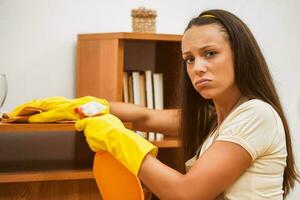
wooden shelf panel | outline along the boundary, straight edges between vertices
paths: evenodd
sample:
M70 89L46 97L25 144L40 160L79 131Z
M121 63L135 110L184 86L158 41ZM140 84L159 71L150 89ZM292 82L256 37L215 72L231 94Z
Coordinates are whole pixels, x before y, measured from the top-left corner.
M63 180L67 180L88 179L92 179L94 178L93 173L91 169L77 169L79 170L73 169L69 169L71 170L65 170L49 171L19 172L9 172L1 173L0 171L0 183L4 183L23 182L46 181Z
M0 121L0 133L5 133L10 132L8 133L15 132L52 132L71 131L75 131L74 124L75 123L46 123L40 124L20 123L1 123Z
M141 40L145 40L164 41L175 41L180 42L182 38L182 35L170 34L165 34L147 33L127 32L116 32L114 33L104 33L84 34L80 34L78 35L78 39L82 40L86 40L97 39L95 40L102 39L126 39Z

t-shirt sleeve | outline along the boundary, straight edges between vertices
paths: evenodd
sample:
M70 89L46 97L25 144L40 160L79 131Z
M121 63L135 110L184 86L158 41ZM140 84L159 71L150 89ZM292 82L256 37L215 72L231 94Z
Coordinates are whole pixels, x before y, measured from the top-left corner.
M235 143L243 147L251 156L253 160L263 155L268 149L272 143L276 133L276 120L273 113L271 106L259 100L250 101L243 104L233 111L232 115L228 115L229 118L224 121L220 128L218 137L215 139L221 141L227 141Z

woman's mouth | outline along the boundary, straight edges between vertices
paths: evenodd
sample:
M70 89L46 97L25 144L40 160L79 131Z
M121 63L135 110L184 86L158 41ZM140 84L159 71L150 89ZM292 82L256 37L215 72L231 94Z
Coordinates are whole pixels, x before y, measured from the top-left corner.
M208 85L211 80L209 79L201 79L195 82L195 86L200 87L204 87Z

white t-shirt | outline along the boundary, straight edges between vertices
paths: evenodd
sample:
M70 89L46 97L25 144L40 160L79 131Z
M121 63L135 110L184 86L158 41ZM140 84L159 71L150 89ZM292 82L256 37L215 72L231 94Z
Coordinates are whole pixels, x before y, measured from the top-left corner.
M229 141L240 145L252 156L252 164L235 183L225 190L221 199L238 200L283 200L283 175L286 164L287 150L286 151L285 132L281 119L272 106L258 99L253 99L245 102L236 107L226 118L217 130L210 134L201 147L200 156L211 146L213 142L217 140L222 141ZM186 162L187 169L193 165L197 158L195 157Z

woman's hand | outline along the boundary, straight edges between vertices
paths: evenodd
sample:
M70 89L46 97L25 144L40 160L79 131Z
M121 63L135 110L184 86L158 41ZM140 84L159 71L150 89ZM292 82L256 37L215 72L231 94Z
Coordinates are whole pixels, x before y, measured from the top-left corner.
M23 118L27 121L31 123L36 123L55 122L65 120L72 121L78 120L92 113L93 114L97 115L109 113L109 105L107 101L103 99L96 98L96 97L87 96L82 98L72 99L68 99L64 97L50 97L42 99L35 99L19 106L15 108L12 112L8 114L5 121L7 122L16 120L19 118Z
M84 130L87 142L92 150L96 152L101 150L108 151L136 176L137 176L141 165L145 156L149 153L153 156L157 156L157 147L153 145L149 142L129 129L126 129L121 121L115 116L111 114L107 114L102 116L87 118L83 119L76 122L75 126L78 131Z

